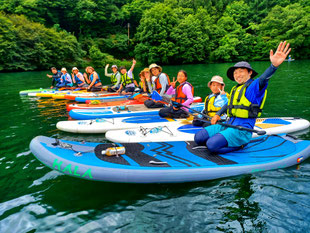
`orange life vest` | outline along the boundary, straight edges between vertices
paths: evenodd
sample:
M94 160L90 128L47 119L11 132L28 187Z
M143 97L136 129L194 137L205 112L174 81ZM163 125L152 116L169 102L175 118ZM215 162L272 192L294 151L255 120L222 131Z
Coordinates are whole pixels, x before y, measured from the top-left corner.
M159 78L162 73L161 72L156 78L154 81L155 85L155 89L159 94L161 91L162 87L160 83ZM168 84L166 88L166 92L167 91L170 84L170 80L168 75L165 73L162 74L165 74L167 78Z
M176 92L175 95L171 100L179 103L182 104L187 100L187 96L183 93L182 89L185 84L187 84L191 87L191 91L194 96L194 88L190 83L186 81L181 84L176 88Z

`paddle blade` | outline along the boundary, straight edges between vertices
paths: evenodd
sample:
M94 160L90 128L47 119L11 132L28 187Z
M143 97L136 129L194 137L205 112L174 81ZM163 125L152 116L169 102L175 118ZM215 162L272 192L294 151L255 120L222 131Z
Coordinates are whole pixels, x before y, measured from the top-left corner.
M153 91L151 95L151 98L156 101L158 101L162 100L162 98L157 91Z

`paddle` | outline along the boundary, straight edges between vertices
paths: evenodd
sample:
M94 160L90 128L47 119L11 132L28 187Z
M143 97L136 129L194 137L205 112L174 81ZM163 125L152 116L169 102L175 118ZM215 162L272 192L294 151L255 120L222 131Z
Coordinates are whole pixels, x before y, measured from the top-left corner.
M259 130L250 129L245 127L233 125L225 123L219 122L215 123L226 127L228 127L233 128L250 132L254 132L255 133L258 135L265 135L267 131ZM186 106L182 104L172 101L172 104L176 104L174 105L184 107L203 116L211 120L211 117L210 117L203 113Z

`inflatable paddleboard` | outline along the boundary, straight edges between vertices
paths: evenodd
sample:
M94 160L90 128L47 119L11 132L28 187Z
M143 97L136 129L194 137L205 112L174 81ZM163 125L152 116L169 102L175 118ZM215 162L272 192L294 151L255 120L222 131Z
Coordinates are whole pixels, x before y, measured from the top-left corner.
M135 128L145 125L148 127L155 127L169 123L174 124L172 123L177 123L180 125L179 121L188 121L193 118L187 119L176 119L162 118L158 116L158 111L156 111L156 115L146 115L146 113L142 116L131 117L119 118L102 118L90 120L65 121L61 121L56 124L56 127L60 130L73 133L104 133L110 130L128 129Z
M107 131L105 137L109 140L115 142L156 142L179 141L193 141L195 133L202 129L202 127L197 127L192 125L190 121L182 120L184 121L170 122L160 122L157 126L145 124L136 124L136 128L120 130L115 130ZM290 133L300 131L308 128L310 125L309 121L300 118L279 117L275 118L257 118L256 123L254 129L259 130L265 130L268 135L284 133ZM254 132L251 137L257 137L258 135Z
M168 142L134 143L113 144L107 143L101 144L97 143L68 141L40 136L33 139L30 144L30 149L37 159L47 166L62 173L78 178L101 181L133 183L175 183L201 181L245 174L252 174L258 172L288 167L300 163L305 160L310 156L310 141L306 141L298 140L288 136L263 136L253 140L245 147L241 150L225 154L210 154L206 147L197 146L192 142ZM125 154L121 154L114 156L109 156L105 155L107 148L122 146L125 148Z
M111 101L115 101L125 99L127 99L132 96L126 95L117 95L115 96L95 96L77 97L76 96L75 101L78 102L86 103L87 100L94 100Z
M85 110L90 109L104 109L109 106L115 106L132 105L136 105L143 104L145 100L149 99L149 97L143 96L137 99L129 99L126 97L114 99L110 99L108 98L103 101L104 100L88 100L87 99L86 104L68 104L66 107L67 111L70 111L74 109L81 109ZM194 103L199 102L201 102L201 98L199 97L194 97ZM119 97L121 96L116 96Z
M18 93L21 95L28 95L28 93L38 93L44 91L49 91L54 90L56 89L52 89L46 88L47 89L41 88L37 89L35 89L23 90Z
M158 115L158 110L159 112L160 108L147 108L144 104L140 104L138 105L119 106L109 107L103 107L103 108L99 110L95 109L74 109L69 112L69 116L73 119L80 120L88 120L100 118L112 118L125 117L153 115ZM191 108L195 109L197 111L201 111L204 107L204 103L196 103L191 105Z
M36 92L32 92L28 93L28 96L33 96L45 98L52 98L53 95L58 94L67 94L71 93L71 91L65 90L64 91L52 90L53 91L48 91Z
M113 96L119 96L119 93L113 93L102 91L104 92L95 92L97 93L91 92L86 92L82 94L67 94L63 97L66 99L71 100L75 100L76 97L96 97Z

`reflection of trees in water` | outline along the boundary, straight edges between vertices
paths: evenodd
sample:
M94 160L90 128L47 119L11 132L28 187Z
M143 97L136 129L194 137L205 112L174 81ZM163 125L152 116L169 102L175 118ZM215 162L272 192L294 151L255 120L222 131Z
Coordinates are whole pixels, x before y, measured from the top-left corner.
M38 99L37 100L37 109L39 110L40 114L40 116L47 117L42 119L42 120L46 122L47 121L52 117L60 117L67 116L66 106L67 100L57 100L50 98L46 99L42 98Z
M232 203L236 205L225 207L228 210L224 212L223 220L225 221L225 225L228 225L236 220L240 225L242 232L262 232L265 226L265 222L257 219L261 210L257 202L252 202L249 200L251 196L254 192L251 187L252 183L250 180L254 178L250 175L240 177L232 188L238 191L232 201ZM229 231L225 228L217 227L219 231L220 230L227 232L233 232L234 230Z

